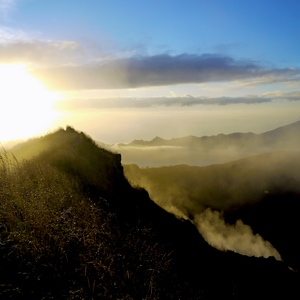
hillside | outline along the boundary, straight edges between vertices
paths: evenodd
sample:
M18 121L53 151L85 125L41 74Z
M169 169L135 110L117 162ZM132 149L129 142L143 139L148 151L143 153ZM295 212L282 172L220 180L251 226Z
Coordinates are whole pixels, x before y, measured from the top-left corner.
M230 252L221 252L208 245L189 220L180 219L162 209L151 200L145 190L132 188L124 176L120 155L112 153L100 148L87 136L69 127L37 139L33 139L13 149L18 161L9 153L2 152L0 158L0 193L1 197L0 212L0 295L2 299L143 299L248 299L277 296L288 299L298 295L299 275L288 268L286 264L271 258L257 258L244 256ZM22 161L22 157L28 157L27 161Z
M218 163L222 163L272 151L298 150L300 146L300 121L260 134L246 133L219 134L214 136L201 136L203 137L190 136L179 138L173 138L169 140L165 140L157 137L150 141L136 140L128 144L119 144L105 147L122 154L124 164L136 164L141 167L149 166L154 167L184 164L199 166L204 166Z
M212 222L216 223L225 230L225 224L221 223L219 216L206 212L207 208L216 211L224 216L226 220L233 224L241 219L246 224L250 225L254 232L259 234L276 248L282 256L293 268L300 269L300 261L298 255L300 248L295 239L300 228L300 224L297 214L299 210L300 188L300 151L283 151L265 154L223 164L201 167L182 165L157 168L140 168L135 165L125 165L125 174L131 183L145 188L155 202L165 209L187 217L193 220L200 218L203 222ZM215 225L203 230L200 223L200 230L202 234L215 229Z

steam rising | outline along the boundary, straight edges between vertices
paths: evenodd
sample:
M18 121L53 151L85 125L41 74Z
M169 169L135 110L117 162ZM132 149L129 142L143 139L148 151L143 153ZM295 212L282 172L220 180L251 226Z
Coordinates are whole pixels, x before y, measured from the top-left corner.
M206 209L203 213L196 215L193 221L201 234L208 243L217 249L225 251L227 250L231 250L235 252L249 256L264 257L266 258L272 256L281 261L281 257L277 250L272 246L270 242L266 241L258 234L254 235L250 226L246 225L240 220L239 220L233 225L226 224L219 212Z

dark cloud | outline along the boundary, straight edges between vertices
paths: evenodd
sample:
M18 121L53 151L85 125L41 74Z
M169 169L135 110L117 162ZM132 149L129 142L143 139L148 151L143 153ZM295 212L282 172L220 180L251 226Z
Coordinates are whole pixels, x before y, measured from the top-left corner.
M296 91L294 92L282 94L279 96L277 97L282 100L296 101L300 101L300 91Z
M64 66L52 68L37 69L32 73L45 82L48 88L56 90L105 89L115 89L157 86L180 84L244 80L255 80L254 84L282 81L299 80L299 70L287 68L283 69L266 69L253 62L236 60L226 56L207 54L198 55L196 54L184 54L173 56L165 54L164 55L137 57L113 60L103 64L74 66Z

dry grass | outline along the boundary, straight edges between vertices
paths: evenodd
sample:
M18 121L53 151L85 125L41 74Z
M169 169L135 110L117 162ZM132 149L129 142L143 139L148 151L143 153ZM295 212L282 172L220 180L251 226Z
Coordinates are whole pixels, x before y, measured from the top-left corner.
M17 287L18 295L26 295L35 283L40 281L41 285L35 292L37 298L46 293L55 294L55 290L69 299L97 297L105 298L116 297L123 299L143 298L148 299L156 298L164 287L162 283L170 275L172 262L171 254L167 254L164 248L155 240L155 234L151 228L128 227L120 224L115 213L110 210L108 202L102 198L96 206L80 189L76 180L45 161L36 158L28 161L18 162L12 154L2 151L0 155L0 242L4 245L9 245L2 259L8 259L15 267L18 272L25 275L9 285L13 287L5 289L10 294Z
M1 180L0 185L1 197L0 210L0 214L5 229L2 234L17 242L21 250L26 252L26 248L30 248L30 253L37 259L42 253L45 254L45 250L53 251L53 247L60 249L68 242L73 239L81 240L84 236L92 234L98 220L99 212L96 212L95 206L86 199L83 198L74 187L74 183L70 182L64 174L59 172L45 162L42 163L37 160L25 161L20 164L10 155L4 152L0 157L2 163L0 171ZM66 232L69 240L62 239L62 236L66 237Z

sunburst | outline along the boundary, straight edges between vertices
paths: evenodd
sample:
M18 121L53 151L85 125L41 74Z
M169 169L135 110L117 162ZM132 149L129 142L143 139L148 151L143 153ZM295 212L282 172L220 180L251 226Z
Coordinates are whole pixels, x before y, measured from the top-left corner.
M53 105L58 98L57 94L46 90L40 81L28 73L25 67L21 65L8 65L0 65L0 141L4 141L16 139L24 139L41 133L51 126L55 119L56 115Z

